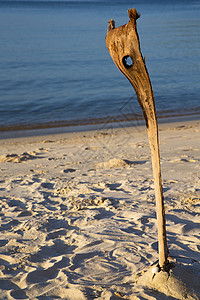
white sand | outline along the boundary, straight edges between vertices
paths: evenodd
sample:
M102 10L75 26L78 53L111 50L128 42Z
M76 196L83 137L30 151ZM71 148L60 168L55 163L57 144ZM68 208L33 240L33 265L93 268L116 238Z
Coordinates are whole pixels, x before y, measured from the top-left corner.
M200 173L200 121L183 123L160 125L161 161L166 213L168 243L171 259L176 266L168 273L159 272L152 278L151 266L156 264L158 259L154 193L149 145L145 127L102 130L91 132L14 139L0 140L0 199L0 299L106 299L199 299L200 295Z

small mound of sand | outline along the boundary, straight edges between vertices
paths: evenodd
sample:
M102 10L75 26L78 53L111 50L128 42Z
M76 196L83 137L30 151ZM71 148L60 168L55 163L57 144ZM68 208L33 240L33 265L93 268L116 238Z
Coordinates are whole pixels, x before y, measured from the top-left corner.
M187 267L179 264L174 264L172 269L170 269L169 273L161 271L155 274L152 273L152 267L140 277L137 281L138 284L157 291L160 292L169 297L173 297L177 299L200 299L199 287L200 277L200 273L189 265Z
M103 206L108 207L111 203L112 202L108 199L103 197L99 197L92 196L90 197L85 199L77 198L72 197L68 199L70 209L74 210L72 211L77 211L81 210L90 209L94 208L98 206Z
M25 152L22 154L9 154L1 156L0 157L0 162L11 162L20 163L24 161L35 159L37 157L32 153Z
M133 162L129 161L130 160L126 160L114 158L112 159L111 159L105 162L101 162L96 164L96 168L100 169L104 169L119 168L126 168L131 166L132 164L133 166Z

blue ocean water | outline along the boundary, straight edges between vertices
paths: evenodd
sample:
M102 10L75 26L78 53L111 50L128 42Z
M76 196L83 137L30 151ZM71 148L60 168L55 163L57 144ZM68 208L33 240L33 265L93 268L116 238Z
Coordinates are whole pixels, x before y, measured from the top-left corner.
M113 18L116 22L116 26L122 25L128 22L127 9L134 7L140 12L141 16L138 20L138 31L140 38L142 52L145 57L153 87L158 115L169 115L200 113L200 37L199 33L200 23L200 0L177 0L165 1L157 0L115 1L0 1L0 66L1 70L0 83L0 130L11 127L41 126L45 125L78 123L94 121L103 118L112 120L120 116L125 119L127 114L138 116L141 112L135 93L127 79L118 71L110 57L105 44L105 38L109 19Z

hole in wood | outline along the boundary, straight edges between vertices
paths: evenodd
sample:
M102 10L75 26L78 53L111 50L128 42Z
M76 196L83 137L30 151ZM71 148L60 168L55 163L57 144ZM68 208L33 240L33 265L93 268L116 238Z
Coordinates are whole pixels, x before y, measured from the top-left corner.
M127 67L127 69L132 67L133 66L133 62L132 58L128 55L127 55L125 56L124 56L122 60L123 64L125 67L126 69Z

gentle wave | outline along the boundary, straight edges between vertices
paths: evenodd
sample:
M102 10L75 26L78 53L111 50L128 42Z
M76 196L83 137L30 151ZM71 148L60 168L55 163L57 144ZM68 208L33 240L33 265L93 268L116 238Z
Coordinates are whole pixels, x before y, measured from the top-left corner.
M78 120L68 121L65 120L61 121L37 123L27 124L27 123L16 125L6 125L0 127L0 132L18 131L25 130L45 129L58 128L73 127L75 131L76 126L78 131L79 126L91 125L104 124L108 124L109 129L109 123L111 127L113 123L117 124L117 123L121 124L125 123L124 127L129 126L138 126L144 123L144 119L143 115L138 115L129 114L123 115L114 116L99 118L94 118ZM184 118L188 120L189 119L195 119L200 120L200 107L198 110L192 111L183 112L179 111L179 112L175 111L161 112L157 115L158 121L159 123L163 119L167 122L171 121L171 118L175 122L179 121L179 119L184 120Z

